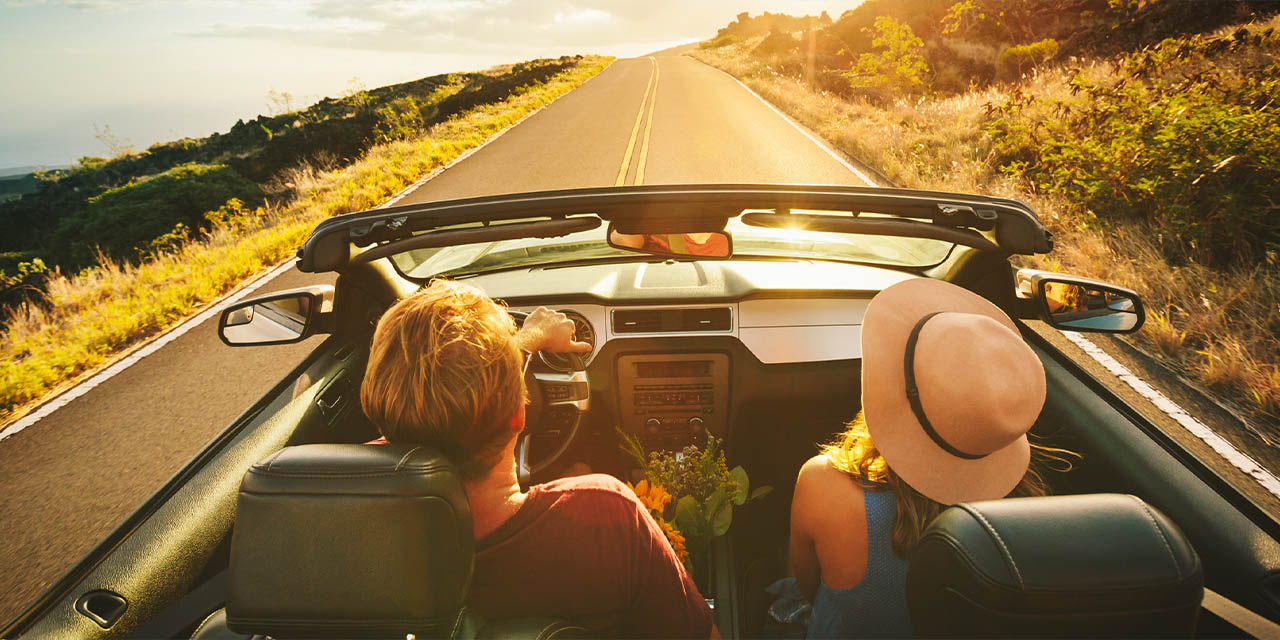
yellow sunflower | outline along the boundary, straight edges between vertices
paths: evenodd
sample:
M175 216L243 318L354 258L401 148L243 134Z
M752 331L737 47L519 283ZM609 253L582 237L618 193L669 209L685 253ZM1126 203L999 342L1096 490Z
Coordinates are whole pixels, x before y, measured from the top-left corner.
M633 486L628 483L642 503L649 509L654 512L657 517L660 517L668 503L671 501L672 497L661 485L655 483L650 485L646 479L641 481Z
M673 526L664 519L660 517L656 519L676 554L679 560L683 563L687 564L688 554L685 544L685 537Z

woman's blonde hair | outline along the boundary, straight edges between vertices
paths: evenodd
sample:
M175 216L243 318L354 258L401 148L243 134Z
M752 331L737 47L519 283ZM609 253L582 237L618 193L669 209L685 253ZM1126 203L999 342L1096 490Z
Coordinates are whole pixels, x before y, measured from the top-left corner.
M420 292L395 304L381 318L374 333L366 373L360 390L364 412L389 442L406 442L438 447L458 465L465 478L481 477L500 462L501 453L511 436L511 422L526 398L522 371L523 357L513 338L516 329L510 316L475 287L447 280L434 280Z
M897 555L905 557L919 540L926 526L948 507L922 495L897 477L876 448L867 429L863 415L860 411L853 420L847 423L844 431L819 449L831 466L850 475L867 490L877 491L890 490L895 494L896 514L892 532L892 546ZM1064 473L1072 468L1071 457L1080 458L1079 454L1062 449L1046 447L1032 443L1030 463L1026 474L1009 495L1013 497L1043 496L1050 493L1050 488L1042 474L1045 469Z

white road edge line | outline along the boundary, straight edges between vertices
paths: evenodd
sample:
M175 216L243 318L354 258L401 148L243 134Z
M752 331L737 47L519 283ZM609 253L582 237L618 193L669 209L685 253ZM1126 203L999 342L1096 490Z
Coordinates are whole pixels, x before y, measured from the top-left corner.
M867 185L872 187L879 186L872 178L852 164L841 154L824 141L817 137L803 126L765 99L739 79L731 74L699 60L692 58L707 67L726 75L808 139L827 153L840 164L853 173Z
M34 410L0 431L0 442L36 423L183 335L287 271L296 261L291 257L256 280L252 280L227 296L213 303L203 311L144 343L126 356L96 374L47 401ZM590 78L544 105L532 111L491 136L480 144L427 174L379 205L375 209L390 207L427 182L480 150L526 120L605 72L614 62L610 61L607 65Z
M1144 381L1079 332L1061 331L1063 335L1111 373L1172 418L1193 435L1203 441L1232 465L1253 479L1274 496L1280 499L1280 479L1204 424L1200 422L1167 397Z
M50 400L4 429L0 434L0 442L27 428L83 395L188 332L193 328L220 313L224 309L258 289L293 266L292 261L286 261L259 278L208 307L204 311L156 337L101 371Z

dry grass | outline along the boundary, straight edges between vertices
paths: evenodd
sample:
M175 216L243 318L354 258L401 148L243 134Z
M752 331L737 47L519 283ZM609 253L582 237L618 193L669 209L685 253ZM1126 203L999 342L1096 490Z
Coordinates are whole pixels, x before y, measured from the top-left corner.
M54 390L76 382L133 345L172 326L251 277L267 271L294 252L317 222L329 216L374 207L427 173L443 165L508 126L574 88L604 68L613 58L586 57L575 67L499 102L480 106L436 126L420 138L387 143L372 148L359 160L342 168L302 167L283 178L294 198L282 205L261 209L232 225L217 226L211 233L137 265L108 262L74 275L57 274L48 281L47 307L27 305L11 311L0 338L0 360L7 364L0 372L0 420L14 419Z
M1263 264L1224 272L1193 263L1174 267L1162 255L1154 240L1156 232L1139 224L1106 224L1077 204L1031 192L998 172L990 139L981 126L987 116L984 105L1004 102L1007 89L989 88L955 96L875 105L816 90L800 80L750 59L755 39L720 48L696 50L689 54L738 77L758 93L850 155L876 169L895 184L907 187L983 193L1016 198L1029 203L1056 237L1053 254L1025 259L1025 266L1067 271L1121 284L1141 292L1152 314L1135 341L1263 424L1280 424L1280 352L1274 327L1280 327L1280 264ZM1053 97L1068 93L1065 71L1053 70L1024 79L1018 88L1029 95ZM1093 64L1088 74L1110 73L1107 64ZM1280 17L1254 28L1280 27Z

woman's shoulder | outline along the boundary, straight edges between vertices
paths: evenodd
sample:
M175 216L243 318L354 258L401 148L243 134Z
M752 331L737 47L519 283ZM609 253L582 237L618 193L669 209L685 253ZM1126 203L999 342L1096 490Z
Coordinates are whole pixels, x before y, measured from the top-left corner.
M831 519L845 519L861 513L864 489L851 475L834 467L825 455L820 454L810 459L802 466L797 478L793 503L793 511L798 511L802 520L818 525Z
M855 481L852 475L835 467L825 454L818 454L809 459L802 465L797 478L797 492L801 486L819 491L840 490L846 490L860 494L863 490L861 484Z

